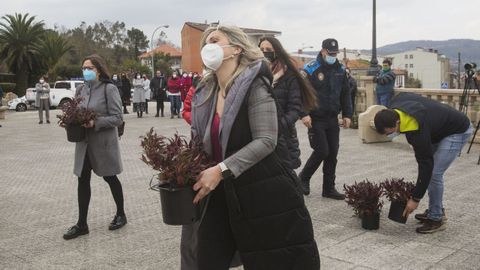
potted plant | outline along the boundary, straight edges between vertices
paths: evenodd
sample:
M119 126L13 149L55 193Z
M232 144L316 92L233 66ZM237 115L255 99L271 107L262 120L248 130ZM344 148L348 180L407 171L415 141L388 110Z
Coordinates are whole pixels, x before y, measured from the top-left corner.
M83 125L87 123L91 120L96 120L96 113L89 109L83 108L79 106L80 102L84 99L81 97L77 97L65 103L62 107L62 114L57 116L59 125L65 128L67 133L67 140L71 142L79 142L84 140L86 135L86 131Z
M371 182L367 179L359 183L355 182L352 186L344 185L346 200L347 204L353 208L356 215L360 216L362 220L362 228L370 230L379 229L379 222L380 212L384 202L379 199L383 195L382 185Z
M187 142L184 136L176 134L170 138L159 135L151 128L146 135L141 137L141 146L143 149L141 160L158 172L155 177L159 180L158 184L150 187L160 192L163 221L167 224L172 225L182 225L189 224L199 219L200 214L200 210L198 206L193 204L193 200L196 193L192 188L200 172L213 165L205 151L204 153L202 143L199 138L195 138Z
M404 178L390 178L392 179L387 179L381 184L384 190L384 194L391 203L389 211L388 218L394 221L405 224L407 220L407 217L404 217L403 214L407 202L411 195L411 193L415 186L415 184L411 182L404 181Z

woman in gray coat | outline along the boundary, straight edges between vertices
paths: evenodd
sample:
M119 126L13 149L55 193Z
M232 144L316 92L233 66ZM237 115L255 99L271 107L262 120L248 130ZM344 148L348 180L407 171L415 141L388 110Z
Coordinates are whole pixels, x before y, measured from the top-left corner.
M45 81L44 77L41 77L35 87L36 89L36 106L38 107L39 117L39 124L43 124L43 111L45 111L46 118L46 122L50 125L49 117L50 95L50 89L49 84Z
M97 114L96 120L92 120L85 125L87 132L85 141L76 143L75 154L74 173L78 178L78 194L79 216L77 223L66 231L63 237L67 240L89 233L87 222L87 215L91 192L90 187L91 171L100 176L109 184L117 208L117 212L109 226L109 230L116 230L128 223L124 211L122 186L116 175L123 171L119 147L117 127L123 123L122 104L118 90L115 85L111 83L104 60L99 56L94 54L85 58L83 62L82 67L85 85L77 88L76 95L84 98L79 106L94 110Z

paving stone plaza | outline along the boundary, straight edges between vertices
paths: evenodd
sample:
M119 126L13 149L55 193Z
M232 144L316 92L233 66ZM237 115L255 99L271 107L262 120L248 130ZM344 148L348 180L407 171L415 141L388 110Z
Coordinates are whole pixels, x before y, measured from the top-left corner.
M55 115L61 112L57 110L50 111L52 124L39 125L37 111L18 112L8 111L6 119L0 121L0 185L0 269L180 269L179 249L180 237L180 227L163 225L160 209L159 193L149 190L149 182L154 172L140 160L141 151L139 137L153 126L160 133L167 136L173 135L175 131L185 135L189 135L189 127L183 119L171 119L167 105L165 118L154 118L154 104L150 103L150 115L138 120L133 113L125 115L126 127L125 134L120 141L124 171L119 177L123 185L128 223L125 227L116 231L109 231L108 226L115 213L115 205L108 186L101 177L92 176L92 195L88 220L90 234L66 242L62 237L67 228L77 221L77 180L73 173L74 144L67 142L65 131L56 124ZM476 164L480 151L480 145L474 145L470 154L466 154L466 148L446 173L444 202L448 219L446 230L430 235L420 235L414 232L418 225L411 216L405 225L395 223L387 218L389 202L385 200L379 230L367 231L361 228L360 219L353 217L353 211L344 202L321 198L321 169L312 177L312 194L305 199L312 218L323 269L480 269L480 165ZM337 170L337 188L342 189L343 183L350 184L366 178L378 182L390 177L403 177L412 181L416 180L417 166L413 153L403 136L390 143L362 144L355 130L342 130ZM303 164L311 152L304 127L298 122L298 127ZM428 202L427 196L421 203L417 213L425 209Z

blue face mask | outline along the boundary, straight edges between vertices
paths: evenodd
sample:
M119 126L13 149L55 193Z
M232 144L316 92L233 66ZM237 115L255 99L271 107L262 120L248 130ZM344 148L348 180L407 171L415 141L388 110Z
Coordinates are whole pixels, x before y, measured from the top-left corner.
M86 69L84 70L83 71L83 76L85 81L92 81L96 80L96 72L92 70Z
M394 132L389 134L386 136L390 139L392 139L400 135L400 133L398 132Z
M330 65L334 64L336 62L337 58L333 56L327 55L326 54L325 59L326 63Z

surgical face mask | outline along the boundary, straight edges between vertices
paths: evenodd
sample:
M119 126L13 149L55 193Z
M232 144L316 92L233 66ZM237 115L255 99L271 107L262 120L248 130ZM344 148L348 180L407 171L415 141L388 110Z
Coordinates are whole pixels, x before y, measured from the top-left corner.
M275 52L268 51L264 51L266 52L263 52L265 58L267 58L270 62L274 62L276 59L276 57Z
M325 57L325 60L327 64L331 65L335 63L337 59L335 56L331 56L327 54Z
M172 77L175 78L178 76L175 74L173 74Z
M138 79L140 79L142 77L138 75L138 76L135 77Z
M185 74L181 75L185 78L187 77L187 74Z
M381 69L385 72L389 71L390 69L390 67L384 67Z
M225 59L230 58L232 58L236 55L232 55L226 58L224 58L224 53L222 48L229 47L233 47L233 45L225 45L221 46L217 44L213 43L209 43L211 44L207 44L202 48L201 53L202 60L205 66L209 69L215 71L219 68Z
M42 79L38 81L41 83L42 85L45 81Z
M400 133L398 132L394 132L387 135L387 137L391 139L392 139L400 135Z
M88 69L84 69L83 72L83 76L85 81L92 81L96 80L96 77L97 75L95 71Z
M113 80L117 80L119 78L117 76L113 76Z

